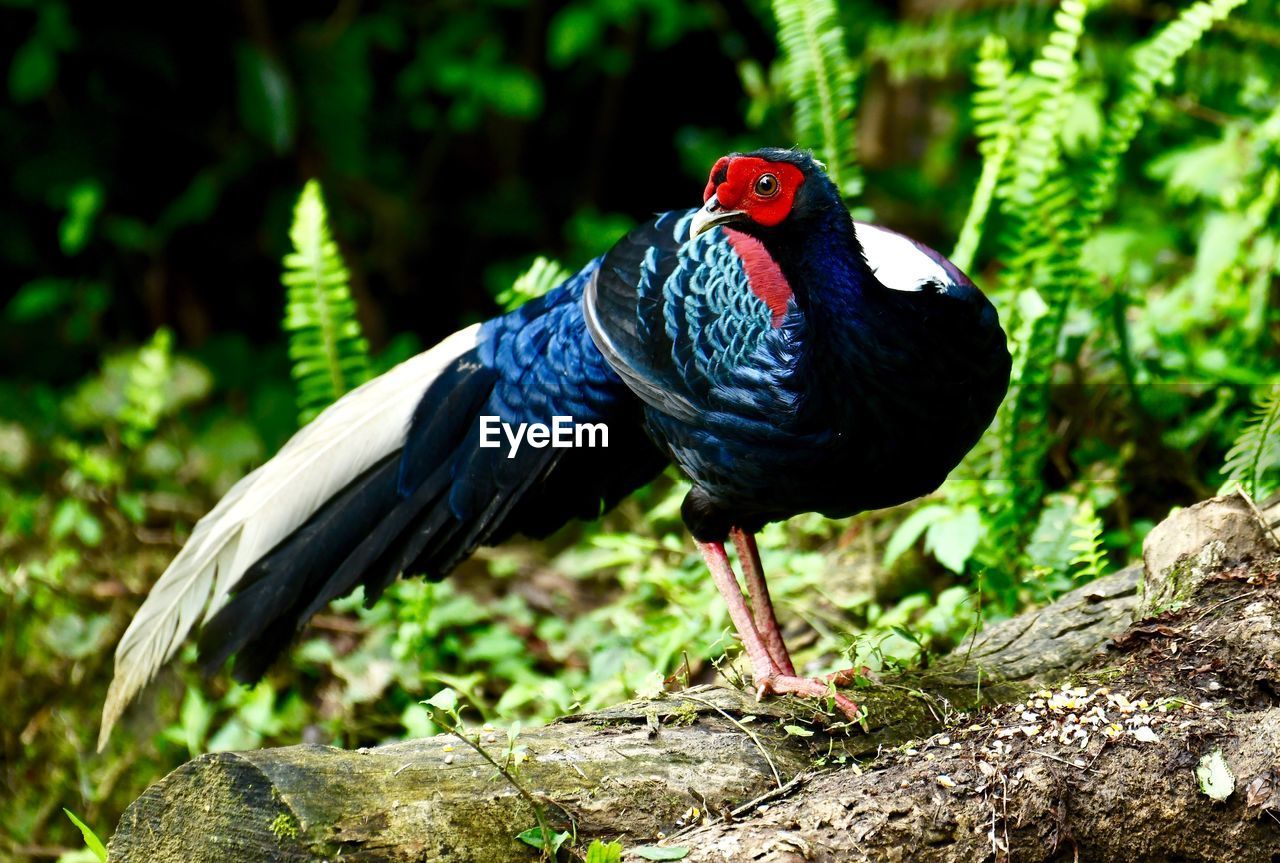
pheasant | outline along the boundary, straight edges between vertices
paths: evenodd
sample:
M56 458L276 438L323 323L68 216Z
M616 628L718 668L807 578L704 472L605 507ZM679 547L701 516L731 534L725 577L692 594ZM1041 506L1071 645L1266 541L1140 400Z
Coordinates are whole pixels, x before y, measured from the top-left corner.
M757 692L828 698L851 719L858 705L836 690L850 675L813 679L798 675L780 633L754 536L764 524L811 511L835 518L898 504L936 489L986 429L1007 389L1012 366L994 306L966 276L939 253L887 228L854 222L820 164L803 151L770 148L721 157L712 168L700 208L660 213L552 291L506 314L465 329L342 397L294 436L276 456L243 479L201 520L122 636L103 718L102 743L122 711L200 622L201 663L214 670L234 655L234 673L240 680L257 680L312 615L360 585L370 605L401 574L441 579L481 545L499 544L517 533L542 538L572 519L594 519L674 462L692 483L681 514L722 596L750 662ZM530 434L519 447L495 446L491 423L551 425L556 416L607 430L608 447L564 447ZM744 596L724 546L735 544L750 602Z

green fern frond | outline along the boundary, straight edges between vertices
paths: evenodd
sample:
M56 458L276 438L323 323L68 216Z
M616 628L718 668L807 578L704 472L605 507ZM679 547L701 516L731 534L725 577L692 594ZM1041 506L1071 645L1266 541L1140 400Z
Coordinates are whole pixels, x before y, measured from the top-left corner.
M1078 73L1077 54L1088 8L1082 0L1064 0L1054 16L1055 27L1031 66L1024 97L1027 120L1023 126L1011 169L1008 192L1009 230L1005 232L1003 245L1008 250L1009 282L1018 285L1030 285L1029 274L1048 234L1041 218L1049 211L1049 200L1055 191L1053 180L1061 162L1060 132L1070 107L1069 98Z
M1092 502L1085 498L1072 515L1071 526L1072 541L1069 550L1071 552L1070 569L1072 576L1079 581L1091 581L1106 574L1107 560L1103 539L1104 526Z
M1036 229L1027 231L1014 255L1022 268L1008 278L1025 277L1025 284L1040 290L1050 312L1033 325L1029 341L1021 346L1026 367L1036 370L1030 381L1037 392L1027 393L1026 376L1018 388L1028 395L1015 405L1023 416L1042 416L1041 410L1047 402L1048 371L1055 357L1069 306L1086 278L1082 258L1085 245L1111 204L1119 174L1121 159L1131 146L1153 102L1157 84L1171 76L1178 62L1215 23L1247 0L1203 0L1190 7L1153 37L1133 50L1122 95L1108 111L1109 122L1098 145L1086 165L1078 193L1064 171L1045 178L1037 195L1039 205L1029 214ZM1040 244L1033 251L1029 243Z
M862 190L862 177L857 163L854 121L856 69L846 50L844 32L838 22L837 11L833 0L774 0L773 9L778 25L778 40L782 57L775 67L775 74L793 107L793 122L800 144L813 148L818 158L824 162L829 176L847 201L856 197Z
M951 259L961 271L967 271L971 268L988 214L1007 161L1017 123L1012 111L1014 81L1007 40L990 34L982 44L974 73L976 88L971 111L979 141L979 151L983 158L982 169L968 213Z
M506 311L512 311L530 300L540 297L564 282L572 273L558 262L540 255L531 263L530 267L515 280L510 287L500 293L497 298L498 304Z
M129 367L124 389L124 404L119 414L122 424L121 439L131 450L140 447L157 427L166 405L167 398L166 391L172 372L172 334L168 329L160 328L146 345L140 348Z
M349 275L337 246L330 234L327 214L319 182L312 180L307 182L297 202L290 233L294 251L284 256L282 282L287 294L283 327L289 336L289 353L297 389L296 397L300 423L304 424L343 394L367 380L370 375L369 349L356 316L356 308L348 286Z
M988 21L972 19L949 9L925 19L901 21L875 27L869 34L865 51L866 58L872 62L883 63L892 82L901 83L914 78L945 78L960 65L962 57L982 43L993 28Z
M978 150L986 157L997 150L1001 141L1012 138L1023 118L1018 109L1026 101L1018 96L1022 77L1014 74L1007 41L1002 36L990 35L983 41L974 70L975 92L971 112L978 141Z
M1039 496L1034 476L1049 442L1042 426L1044 396L1058 342L1043 324L1043 318L1052 312L1052 301L1044 295L1052 290L1050 259L1056 234L1067 219L1072 189L1061 167L1060 131L1069 108L1067 99L1078 73L1077 54L1088 8L1082 0L1064 0L1054 16L1055 28L1031 66L1026 85L1021 91L1022 103L1014 109L1022 116L1002 207L1007 219L1000 238L1005 268L1002 283L1025 295L1008 310L1009 331L1013 334L1014 366L1011 387L995 424L1000 443L996 450L995 473L1011 481L1015 494L1015 504L1006 508L996 530L1011 530L1019 535L1008 539L1007 547L1021 547L1021 536L1033 521L1034 502ZM1023 311L1035 307L1040 314L1028 317Z
M1214 25L1248 0L1201 0L1185 10L1151 39L1135 48L1130 56L1130 72L1125 82L1123 94L1109 111L1109 123L1092 164L1082 197L1086 210L1086 222L1091 230L1111 202L1122 156L1127 152L1137 134L1154 99L1157 85L1171 76L1178 63Z
M1039 498L1039 473L1052 440L1044 428L1050 385L1068 309L1086 281L1082 258L1085 245L1112 201L1122 158L1130 147L1154 99L1157 84L1170 76L1178 62L1215 23L1246 0L1200 0L1131 53L1130 70L1119 98L1108 111L1109 122L1096 149L1082 168L1083 180L1076 183L1062 165L1058 133L1066 105L1062 97L1076 76L1076 57L1086 9L1081 0L1065 0L1054 19L1058 27L1032 67L1036 105L1015 145L1018 150L1006 207L1010 228L1002 234L1006 268L1003 283L1032 297L1010 310L1015 354L1013 384L997 421L999 439L997 472L1011 479L1017 501L1004 509L1003 526L1016 533L1026 523ZM1035 307L1039 313L1024 318L1017 308Z
M1014 290L1028 292L1031 306L1042 302L1052 308L1052 267L1048 265L1056 236L1068 218L1072 189L1061 167L1061 142L1059 133L1069 109L1068 98L1078 74L1077 54L1088 8L1082 0L1064 0L1054 16L1055 27L1031 67L1017 110L1024 118L1019 131L1003 202L1006 220L1000 239L1006 269L1002 281ZM999 471L1008 475L1026 503L1037 496L1033 478L1048 441L1036 418L1029 429L1027 419L1043 417L1039 399L1047 385L1058 342L1044 326L1041 317L1024 321L1021 311L1025 303L1010 308L1009 326L1014 335L1014 369L1011 390L995 426L1001 439ZM1009 516L1022 525L1031 521L1020 505L1009 508Z
M1280 468L1280 385L1272 385L1259 398L1254 417L1244 428L1227 455L1223 469L1227 479L1224 491L1238 486L1255 499L1266 498L1276 487L1275 478L1270 475L1276 468Z

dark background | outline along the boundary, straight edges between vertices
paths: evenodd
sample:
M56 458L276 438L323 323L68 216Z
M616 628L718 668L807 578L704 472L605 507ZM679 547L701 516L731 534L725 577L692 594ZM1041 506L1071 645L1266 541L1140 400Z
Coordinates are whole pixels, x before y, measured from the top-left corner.
M490 290L540 251L576 267L620 229L652 212L695 204L700 198L699 158L741 127L743 98L732 55L771 56L771 36L746 4L693 4L668 25L641 5L614 20L585 19L589 43L574 53L547 51L549 32L567 32L563 5L494 3L278 4L240 3L39 4L0 12L0 54L32 57L10 76L10 96L0 109L0 156L7 170L0 207L0 255L7 294L33 279L58 280L60 314L4 329L0 359L11 374L66 381L90 368L102 343L138 341L163 324L175 330L179 344L196 349L215 332L235 331L259 342L277 339L282 299L277 280L292 202L307 177L322 180L370 340L380 348L391 334L410 330L429 342L453 330L462 319L493 313ZM82 246L71 253L58 239L76 189L89 184L97 198Z

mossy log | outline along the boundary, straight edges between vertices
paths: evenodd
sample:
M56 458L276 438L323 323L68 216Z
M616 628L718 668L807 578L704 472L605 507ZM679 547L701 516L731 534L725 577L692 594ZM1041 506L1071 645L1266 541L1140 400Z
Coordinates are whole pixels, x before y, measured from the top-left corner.
M444 736L356 751L307 746L202 756L155 784L126 811L109 847L115 863L239 863L243 861L486 861L530 861L538 855L513 837L536 822L529 794L558 829L574 826L579 846L593 838L621 839L628 847L660 840L688 848L689 861L972 861L977 860L1280 861L1280 588L1276 586L1274 538L1249 503L1234 497L1211 500L1172 517L1151 533L1142 565L1133 566L1065 595L1054 604L993 626L931 668L856 691L869 716L864 728L844 728L808 704L789 700L756 701L750 694L723 687L699 687L560 721L519 735L528 752L514 785L460 740ZM1233 793L1218 803L1199 791L1193 769L1216 748L1235 774ZM506 735L499 730L480 744L501 761Z

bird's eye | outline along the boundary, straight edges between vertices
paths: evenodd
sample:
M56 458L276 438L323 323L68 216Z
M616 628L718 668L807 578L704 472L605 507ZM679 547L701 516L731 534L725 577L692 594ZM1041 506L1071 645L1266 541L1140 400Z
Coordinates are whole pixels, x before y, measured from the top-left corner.
M774 196L780 190L780 184L776 176L770 173L764 173L755 182L754 190L756 195L763 198L768 198Z

